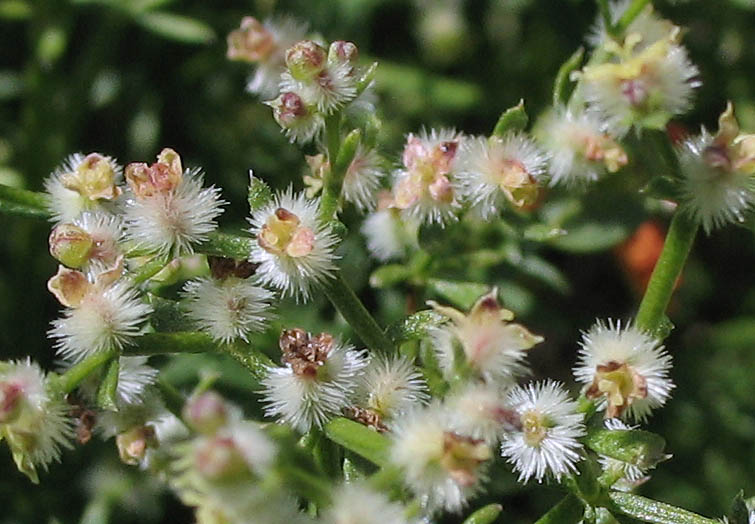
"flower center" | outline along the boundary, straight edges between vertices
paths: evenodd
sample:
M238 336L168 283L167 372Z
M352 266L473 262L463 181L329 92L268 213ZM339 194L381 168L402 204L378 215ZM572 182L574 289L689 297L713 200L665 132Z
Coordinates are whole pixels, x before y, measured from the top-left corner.
M464 437L452 432L444 432L443 437L443 454L440 460L441 464L455 481L463 486L472 486L477 480L477 469L479 464L493 457L490 448L481 440Z
M647 385L645 379L632 368L625 363L612 361L604 365L597 365L594 381L585 394L590 398L605 396L608 403L605 415L609 418L618 417L628 408L635 399L647 398Z
M547 435L547 428L543 414L535 410L528 410L521 415L521 422L525 443L529 446L537 448Z
M268 252L280 256L285 255L295 258L305 256L311 253L314 247L314 232L309 228L301 224L298 216L283 208L278 208L267 220L260 233L258 239L259 245Z

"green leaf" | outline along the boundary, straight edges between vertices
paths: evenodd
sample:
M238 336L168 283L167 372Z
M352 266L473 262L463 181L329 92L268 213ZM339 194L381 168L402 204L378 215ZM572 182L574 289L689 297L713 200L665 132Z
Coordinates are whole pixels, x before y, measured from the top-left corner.
M410 340L418 340L426 337L430 328L438 326L447 320L445 317L431 309L427 309L413 314L401 321L389 327L387 331L388 336L397 344Z
M99 408L110 411L118 411L117 398L117 391L119 375L119 358L115 357L106 366L105 374L97 392L97 404Z
M31 5L27 2L20 0L7 0L0 2L0 18L12 20L24 20L30 17L33 12Z
M215 39L215 34L212 28L204 23L195 19L170 13L155 11L153 12L147 12L137 17L136 21L144 28L166 38L177 41L190 44L205 44Z
M469 310L481 296L490 291L490 287L486 285L472 282L461 282L438 279L429 279L427 283L429 291L441 296L452 304L464 310Z
M494 522L500 514L503 509L502 505L493 503L477 510L464 520L463 524L490 524Z
M530 240L536 242L546 242L567 234L566 230L547 224L533 224L526 227L523 232L523 236L526 240Z
M749 524L749 512L744 499L744 492L740 491L735 497L732 502L732 505L728 515L729 524Z
M584 505L575 495L569 494L538 520L534 524L576 524L581 521L584 514Z
M553 106L556 107L567 104L573 88L570 76L573 71L579 68L582 63L585 48L581 47L571 55L560 67L554 83L553 96Z
M645 469L653 466L669 457L664 453L665 447L665 440L659 435L643 430L612 430L601 428L590 428L585 439L585 444L595 452Z
M354 421L343 418L336 418L327 423L324 428L324 432L329 439L349 450L363 457L377 465L382 466L387 464L390 442L388 438Z
M68 36L64 30L58 26L50 26L44 29L37 42L36 55L40 62L47 66L54 64L63 54L66 49L68 41Z
M272 191L268 184L261 179L256 177L250 172L250 179L247 198L251 214L268 204L272 200L273 196Z
M640 521L656 524L720 524L718 520L709 519L683 509L667 504L628 493L618 492L612 492L608 495L615 506L621 513Z
M504 111L500 117L492 133L492 136L501 137L510 132L523 131L528 124L529 118L524 108L524 100L522 99L517 105Z
M377 268L371 275L369 279L370 285L375 288L387 288L403 282L411 277L412 275L411 271L406 266L398 264L389 264Z
M585 222L570 226L565 228L567 233L550 241L550 245L564 251L574 253L587 253L607 250L617 245L628 237L631 232L627 225L617 222L611 223Z

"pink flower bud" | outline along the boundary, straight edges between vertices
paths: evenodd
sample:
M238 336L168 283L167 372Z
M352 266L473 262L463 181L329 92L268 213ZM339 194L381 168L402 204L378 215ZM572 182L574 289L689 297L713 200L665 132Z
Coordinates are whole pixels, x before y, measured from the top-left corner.
M227 38L228 49L227 52L227 58L231 60L237 60L249 62L254 62L263 61L267 59L275 48L275 40L273 34L261 23L255 17L244 17L241 22L240 29L235 30L230 33Z
M195 430L201 433L211 435L226 424L228 420L228 412L226 404L222 397L213 391L209 391L190 399L187 403L184 409L184 418L189 425Z
M322 72L325 67L327 56L325 49L315 42L310 40L304 40L295 44L286 51L285 62L293 78L302 81L311 80Z
M212 480L228 480L240 476L249 471L243 455L232 438L226 437L213 437L201 443L197 449L195 456L196 466L199 472L205 477Z
M358 48L354 43L341 40L331 42L328 53L328 62L333 63L345 63L343 62L355 63L358 58Z
M94 245L94 241L90 235L83 229L73 224L59 224L52 231L49 238L49 247L51 255L60 262L69 267L78 268L86 263Z

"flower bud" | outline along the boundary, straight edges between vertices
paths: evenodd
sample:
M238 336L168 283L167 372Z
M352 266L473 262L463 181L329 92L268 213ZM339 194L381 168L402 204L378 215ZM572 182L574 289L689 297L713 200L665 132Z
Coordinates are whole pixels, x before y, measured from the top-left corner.
M69 267L74 268L78 268L86 263L94 245L94 241L90 235L83 229L73 224L58 224L52 231L49 238L49 247L51 255L60 262Z
M255 17L244 17L241 22L240 29L235 30L230 33L227 38L228 49L227 54L227 59L251 62L265 61L272 52L275 46L273 34L261 23Z
M352 63L356 63L358 56L358 48L354 43L346 41L341 40L331 43L328 53L328 63L342 63L347 62Z
M131 465L138 465L144 458L148 449L157 445L154 428L151 426L137 426L126 432L119 434L116 438L116 443L118 450L120 459L126 464Z
M121 189L115 185L116 174L110 159L97 153L91 153L79 164L73 172L65 173L60 176L60 180L64 187L77 192L90 200L104 199L109 200L117 198L121 193Z
M302 81L307 81L312 79L321 73L325 69L327 55L325 49L315 42L310 40L304 40L295 44L286 51L285 63L294 79Z
M213 391L208 391L191 398L187 403L184 409L184 419L189 425L193 429L203 434L211 435L215 433L228 422L228 412L226 404L222 397Z
M269 104L273 108L275 121L286 130L293 127L300 121L305 119L310 115L310 111L302 99L295 93L288 92L282 94L276 99Z
M233 439L226 437L214 437L202 442L197 449L195 456L196 466L199 472L205 477L211 480L228 480L242 475L249 472L245 459Z
M165 147L157 157L157 162L149 166L144 163L132 163L127 166L125 172L126 179L133 193L139 198L147 198L159 193L169 193L181 182L183 171L180 156L172 149Z

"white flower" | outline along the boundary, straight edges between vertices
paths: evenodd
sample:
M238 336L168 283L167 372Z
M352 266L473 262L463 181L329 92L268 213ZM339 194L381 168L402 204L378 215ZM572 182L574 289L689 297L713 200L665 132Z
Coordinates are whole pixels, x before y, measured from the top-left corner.
M586 66L581 74L583 93L590 111L594 111L605 124L606 130L617 136L624 136L631 126L660 128L673 116L684 113L690 106L694 88L701 84L697 79L698 69L689 60L686 49L678 43L678 27L670 36L643 48L639 35L629 35L621 48L618 44L606 45L606 49L615 56L611 62Z
M122 191L117 185L121 178L122 168L110 157L94 153L85 156L79 152L68 157L45 181L45 188L49 196L50 213L53 220L57 222L68 222L73 220L81 213L86 210L100 210L104 209L105 202L116 200Z
M402 217L400 211L392 206L392 197L378 197L378 209L367 216L362 225L361 232L365 236L368 250L375 258L383 262L403 257L409 249L416 246L416 238L419 225L416 221L409 217Z
M535 144L532 140L522 133L509 133L502 137L482 137L468 138L462 143L457 162L458 177L462 185L465 198L469 200L476 212L486 219L499 214L505 201L518 208L531 204L535 201L538 191L538 178L544 173L547 157Z
M185 171L179 183L172 189L139 198L131 194L126 202L125 215L127 237L135 243L138 248L175 257L180 255L193 253L193 244L201 243L207 240L207 234L218 228L215 220L223 211L221 207L225 202L220 199L220 190L214 187L204 188L201 172L196 169Z
M707 233L727 223L743 222L745 212L755 205L755 135L741 133L733 111L733 106L729 103L726 110L719 118L719 129L716 135L712 136L704 129L699 137L691 138L684 141L678 151L680 166L683 175L681 201L682 209L700 223Z
M183 290L183 295L187 302L187 314L199 329L209 334L216 340L227 343L239 338L247 342L250 333L262 331L271 316L271 301L274 295L264 288L254 285L251 280L230 276L224 279L202 278L187 282Z
M405 515L405 509L400 504L390 501L386 495L371 488L364 482L344 484L338 487L332 495L332 505L324 511L323 522L327 524L409 524Z
M634 19L624 32L625 35L635 34L641 38L640 44L643 48L667 37L674 31L675 27L673 23L658 16L654 11L652 4L648 4ZM608 34L603 17L600 13L587 38L588 43L597 48L612 39ZM631 0L617 0L609 4L611 23L616 24L624 14L631 3Z
M350 403L360 375L367 362L362 351L355 351L351 347L334 341L330 335L324 334L312 336L300 330L290 330L282 332L280 345L283 352L282 360L286 367L272 367L261 383L264 389L264 400L267 404L266 414L290 425L300 432L305 432L314 427L320 427L331 418L339 415Z
M430 513L441 509L458 513L466 504L468 499L480 489L480 485L486 478L484 474L484 463L493 456L488 444L453 432L449 426L449 415L439 404L433 404L428 407L420 409L414 409L398 420L392 431L393 439L390 458L392 463L404 471L404 481L419 498L424 508Z
M628 324L622 327L621 323L608 320L607 324L599 320L588 332L583 333L578 363L573 371L577 381L585 385L587 396L605 401L600 403L606 407L606 418L629 417L637 421L645 421L652 410L665 404L674 386L668 375L671 365L671 357L664 349L660 342L648 334Z
M40 466L46 470L51 462L59 459L62 447L71 448L70 440L73 436L72 421L68 415L69 407L62 396L53 394L44 372L27 358L27 361L0 362L0 439L4 439L10 448L18 469L24 473L34 482L38 482L36 468Z
M353 66L349 62L328 63L323 70L313 78L305 80L296 80L288 70L283 72L278 90L283 93L289 92L298 94L307 105L316 107L318 112L328 115L355 98L357 93Z
M498 442L504 431L519 423L519 415L506 404L504 393L499 386L475 383L471 383L462 389L454 391L444 399L444 405L450 417L450 427L457 433L469 436L473 438L482 440L492 446Z
M423 129L418 135L409 134L402 156L403 168L396 172L393 188L394 206L404 211L404 215L423 223L436 223L443 224L457 220L456 213L460 206L456 165L457 153L463 136L452 129L431 130L429 134Z
M388 357L384 356L376 356L371 358L364 375L360 376L355 403L358 407L367 409L379 416L381 420L386 419L394 419L406 412L409 408L426 402L429 398L425 382L421 374L409 359L401 356Z
M250 231L256 238L249 257L249 261L260 264L256 273L260 281L281 291L283 295L294 296L298 299L308 299L313 286L332 277L336 267L334 263L336 256L334 252L338 239L330 227L318 219L318 200L308 200L303 193L295 195L290 187L287 191L277 194L269 204L252 213L250 220L252 226Z
M524 326L508 322L513 319L513 313L500 307L496 297L496 289L481 297L467 314L450 307L441 306L431 301L428 302L435 310L449 318L451 322L431 330L430 333L441 367L448 377L454 374L457 363L455 344L460 344L466 360L465 364L477 375L488 383L503 385L512 383L516 377L527 373L527 368L523 361L527 350L543 340L540 336L533 335Z
M55 346L59 355L66 359L75 363L92 354L110 349L121 349L131 343L131 339L141 333L141 327L152 310L150 306L142 302L138 293L126 279L113 280L120 273L119 269L103 272L96 276L93 283L83 274L60 266L58 274L49 281L48 287L59 299L63 305L67 306L63 317L52 322L52 328L48 333L51 338L56 339Z
M377 193L381 184L381 180L385 175L383 160L375 149L370 149L360 144L357 148L355 155L344 176L343 185L343 196L345 200L352 203L362 211L374 209Z
M628 159L624 150L609 134L602 131L602 124L594 114L583 112L576 112L560 108L546 116L539 126L538 136L550 157L549 165L550 185L580 186L595 181L607 172L614 173L627 163Z
M84 212L74 220L73 224L81 228L88 233L94 243L88 257L89 263L107 267L113 265L121 254L119 245L123 238L123 224L118 216L100 212Z
M519 414L519 429L505 433L501 448L502 453L519 473L519 480L525 482L534 477L539 483L549 474L558 479L570 472L576 471L575 465L581 458L580 452L582 445L577 439L586 433L582 423L583 415L576 412L577 403L569 399L568 394L559 383L550 380L522 386L517 386L510 391L507 397L507 405Z

